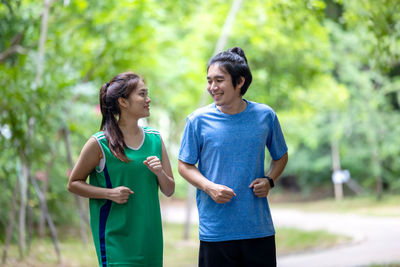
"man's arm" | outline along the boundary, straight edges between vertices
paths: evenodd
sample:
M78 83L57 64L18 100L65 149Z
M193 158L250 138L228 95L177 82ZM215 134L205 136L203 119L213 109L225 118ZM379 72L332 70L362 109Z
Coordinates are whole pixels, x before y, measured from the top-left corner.
M178 163L178 170L181 176L194 186L199 189L205 192L217 203L222 204L231 201L232 197L236 196L235 192L230 188L224 185L216 184L212 182L202 175L198 169L195 165L189 164L179 160Z
M285 153L280 159L276 160L271 160L270 167L268 172L266 175L272 178L274 182L275 183L278 179L282 173L285 168L288 161L288 153ZM256 178L249 186L249 188L253 188L253 190L254 194L258 197L265 197L268 195L269 191L271 188L269 182L267 178Z

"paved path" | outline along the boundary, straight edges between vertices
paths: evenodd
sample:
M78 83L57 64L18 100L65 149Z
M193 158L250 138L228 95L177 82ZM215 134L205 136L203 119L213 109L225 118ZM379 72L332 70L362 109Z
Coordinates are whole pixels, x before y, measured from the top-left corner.
M280 209L276 209L272 207L272 214L275 226L281 227L284 226L297 228L307 230L326 230L330 232L347 235L353 238L352 242L328 249L310 251L301 253L282 256L278 256L278 267L311 267L366 266L373 264L400 263L400 217L374 217L357 215L326 213L309 213L296 210ZM175 222L184 222L186 217L184 205L181 204L177 205L162 205L162 215L164 220ZM193 207L191 217L191 222L198 223L198 218L197 209Z
M324 213L308 213L295 210L290 210L272 209L272 215L276 226L290 226L307 230L326 230L333 233L344 234L353 238L352 242L329 249L289 255L278 258L278 266L282 267L299 266L318 267L322 266L326 267L333 266L368 266L372 264L400 263L400 217L374 217L357 215Z

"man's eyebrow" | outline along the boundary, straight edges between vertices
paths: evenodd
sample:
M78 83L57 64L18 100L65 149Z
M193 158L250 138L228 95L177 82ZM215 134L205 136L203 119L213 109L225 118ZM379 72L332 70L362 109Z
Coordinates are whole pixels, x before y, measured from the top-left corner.
M212 76L207 76L207 79L218 78L224 78L224 76L222 75L218 75L211 77Z

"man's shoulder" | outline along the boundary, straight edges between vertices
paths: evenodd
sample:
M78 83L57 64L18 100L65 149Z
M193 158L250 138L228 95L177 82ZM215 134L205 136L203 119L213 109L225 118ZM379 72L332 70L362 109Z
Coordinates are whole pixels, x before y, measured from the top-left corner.
M266 104L257 102L249 101L247 99L248 105L252 108L250 109L256 112L268 113L275 114L275 112L271 107Z
M206 117L211 114L214 113L215 113L215 104L212 103L206 106L201 107L197 109L190 114L188 115L188 119L192 121L200 119Z

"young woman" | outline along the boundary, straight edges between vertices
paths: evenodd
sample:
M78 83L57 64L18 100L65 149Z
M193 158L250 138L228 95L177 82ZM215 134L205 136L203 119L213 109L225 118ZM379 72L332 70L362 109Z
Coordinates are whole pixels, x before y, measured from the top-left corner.
M169 159L162 138L157 130L147 127L138 126L138 119L150 116L149 108L150 102L147 88L142 78L133 72L126 72L116 76L109 82L103 85L100 90L100 105L102 114L101 131L89 138L82 150L78 160L71 173L68 184L68 190L78 195L89 198L91 228L100 266L162 266L163 246L161 216L158 195L158 187L167 197L173 194L175 185ZM85 181L90 176L89 184Z

